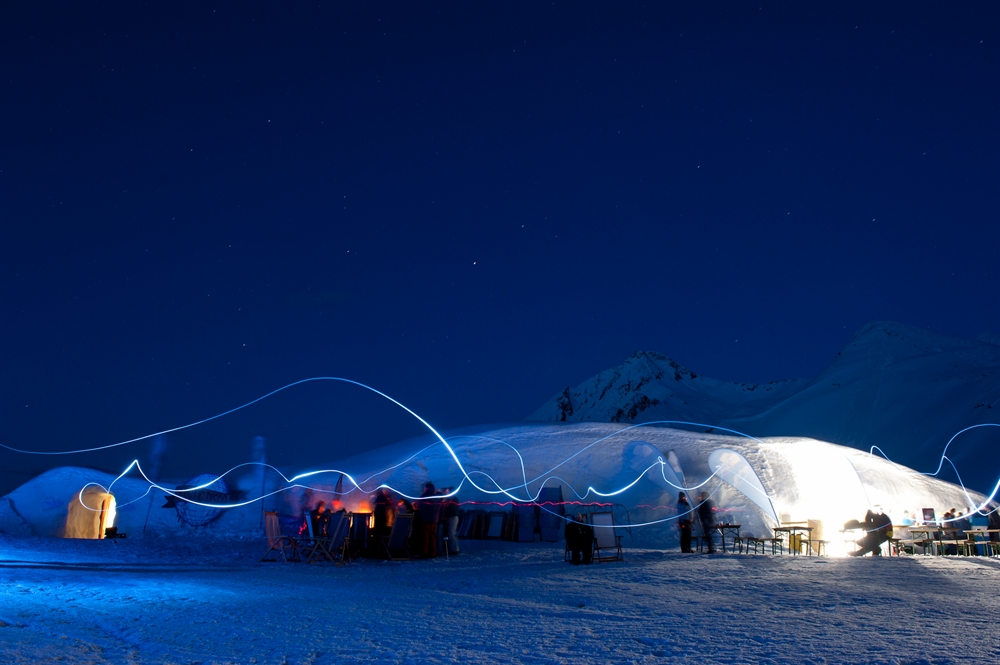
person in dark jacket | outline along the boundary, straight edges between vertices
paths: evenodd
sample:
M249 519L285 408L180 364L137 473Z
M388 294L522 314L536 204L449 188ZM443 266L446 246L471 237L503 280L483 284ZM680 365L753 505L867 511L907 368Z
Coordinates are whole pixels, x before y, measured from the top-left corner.
M376 538L389 535L391 530L390 525L393 512L393 503L387 488L380 488L376 494L373 503L373 516L374 522L373 529L373 533Z
M567 549L571 550L571 563L575 565L592 563L593 557L593 547L594 535L593 528L586 523L583 514L573 515L573 520L567 522L564 533Z
M989 535L989 540L992 542L1000 542L1000 506L998 506L997 502L994 501L989 503L986 508L987 510L991 510L988 515L988 526L990 530L999 530L997 531L992 531Z
M416 504L416 508L419 514L421 527L420 552L423 557L432 558L437 556L437 539L438 523L440 518L441 500L433 498L437 493L432 482L429 481L425 483L421 498Z
M693 515L691 507L684 492L680 492L678 496L678 500L676 505L678 525L680 536L680 544L682 553L691 553L692 527L692 517Z
M871 552L874 556L881 556L881 545L892 536L892 525L890 517L883 513L880 507L876 506L873 510L867 511L864 523L862 527L865 531L865 535L858 543L860 547L857 551L849 553L853 556L862 556Z
M312 532L315 538L323 538L327 537L327 532L329 523L330 515L327 511L324 503L321 499L310 513Z
M699 496L698 514L702 528L703 534L707 543L707 550L709 554L714 554L714 547L712 535L714 524L713 505L706 492L702 491Z

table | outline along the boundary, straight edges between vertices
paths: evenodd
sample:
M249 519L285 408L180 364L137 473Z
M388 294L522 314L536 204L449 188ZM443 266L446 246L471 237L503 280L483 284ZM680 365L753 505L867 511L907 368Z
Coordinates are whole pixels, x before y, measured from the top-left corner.
M915 545L920 544L926 555L927 545L934 544L933 553L938 554L945 554L945 543L956 545L956 553L959 547L965 548L968 538L959 538L958 534L963 531L957 528L934 525L909 525L908 527L911 537L910 541ZM924 538L917 540L914 534L924 534Z
M733 534L733 552L736 553L736 545L739 538L741 525L737 524L717 524L711 527L711 531L717 531L720 533L722 541L722 551L725 552L726 548L725 541L727 532Z
M910 535L909 542L913 545L915 554L915 546L920 545L922 549L922 553L926 554L928 544L934 544L934 548L933 553L937 553L936 543L939 526L933 525L928 526L927 525L906 525ZM917 534L923 534L922 538L917 538Z
M1000 554L1000 542L991 540L991 534L1000 534L1000 529L980 528L974 527L966 532L970 537L970 543L972 552L978 555L978 547L982 547L984 555L989 556L996 554ZM976 540L975 537L981 535L984 540Z
M800 540L800 546L802 542L808 543L809 550L809 554L812 555L812 537L813 527L796 525L777 526L773 530L776 536L779 533L787 533L789 541L789 552L794 555L801 553L800 548L792 548L793 536L798 535ZM801 534L806 534L807 541L801 541Z

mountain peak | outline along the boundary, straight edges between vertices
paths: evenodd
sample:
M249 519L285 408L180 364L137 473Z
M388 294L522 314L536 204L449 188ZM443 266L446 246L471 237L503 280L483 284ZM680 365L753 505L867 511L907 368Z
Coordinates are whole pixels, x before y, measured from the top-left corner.
M639 351L632 354L620 365L600 373L576 387L567 387L528 417L528 421L557 422L580 421L615 422L648 422L658 420L696 420L702 422L716 422L733 414L746 415L757 412L778 399L799 382L780 381L764 384L743 384L720 381L701 376L669 357L652 351Z
M558 422L566 421L627 422L681 421L729 427L756 436L804 436L864 449L876 445L896 461L916 468L937 463L937 456L952 435L972 425L997 422L994 415L1000 407L1000 348L991 335L972 340L947 336L900 323L881 321L862 326L829 366L813 379L754 384L731 383L700 376L659 352L636 351L619 366L606 370L573 388L568 386L529 417L529 421ZM948 452L951 459L963 461L972 486L984 487L988 480L975 456L980 448L971 434Z

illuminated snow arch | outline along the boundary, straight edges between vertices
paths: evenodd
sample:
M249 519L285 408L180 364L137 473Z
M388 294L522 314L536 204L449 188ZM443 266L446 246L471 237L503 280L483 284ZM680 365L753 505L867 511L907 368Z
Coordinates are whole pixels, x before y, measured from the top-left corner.
M114 527L116 515L116 499L112 494L99 485L89 483L80 490L76 501L68 502L67 516L63 533L66 538L101 539L105 537L108 530Z

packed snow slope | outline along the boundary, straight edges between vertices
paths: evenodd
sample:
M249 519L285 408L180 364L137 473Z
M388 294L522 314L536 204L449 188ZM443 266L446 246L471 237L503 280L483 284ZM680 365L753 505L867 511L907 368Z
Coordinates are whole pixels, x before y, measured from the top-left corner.
M869 663L902 665L999 662L1000 658L1000 560L983 557L834 558L742 555L682 555L678 552L627 549L624 562L574 567L564 562L561 545L467 541L459 558L396 562L358 561L345 566L257 563L266 548L263 538L211 546L185 539L70 540L0 536L0 662L11 665L57 662L78 665L131 665L284 663L288 665L532 664L543 665L670 663L701 665L740 663Z
M756 436L807 437L867 450L876 445L892 460L922 471L934 471L951 436L972 425L1000 422L1000 350L997 335L983 335L976 340L953 338L898 323L880 322L864 326L823 372L813 379L754 384L724 382L700 376L663 355L638 352L620 366L605 371L574 388L567 387L529 417L528 421L555 422L585 421L635 423L669 420L690 421L731 428ZM948 450L948 457L955 463L965 485L989 493L1000 476L1000 428L984 428L961 435ZM947 467L951 480L958 480Z

